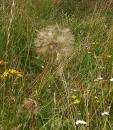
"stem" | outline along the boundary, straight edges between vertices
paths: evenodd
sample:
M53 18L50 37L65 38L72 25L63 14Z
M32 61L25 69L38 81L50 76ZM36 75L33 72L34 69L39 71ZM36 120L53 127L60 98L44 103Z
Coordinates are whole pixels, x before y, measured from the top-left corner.
M36 114L32 114L32 130L36 130Z
M6 58L8 54L7 53L8 53L8 49L10 41L11 29L12 23L14 19L14 11L15 5L15 1L13 0L12 3L12 4L10 12L10 16L11 14L9 21L9 25L7 31L8 34L7 37L6 49Z

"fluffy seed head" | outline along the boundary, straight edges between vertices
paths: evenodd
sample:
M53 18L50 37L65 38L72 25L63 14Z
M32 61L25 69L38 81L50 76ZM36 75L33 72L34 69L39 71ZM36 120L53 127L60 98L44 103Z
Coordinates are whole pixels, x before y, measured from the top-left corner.
M39 32L38 31L37 38L35 40L35 45L37 49L38 54L45 56L47 56L49 54L56 54L57 58L57 60L59 60L65 57L66 58L70 56L72 54L73 50L74 37L73 35L68 28L61 28L58 26L50 26L43 29Z

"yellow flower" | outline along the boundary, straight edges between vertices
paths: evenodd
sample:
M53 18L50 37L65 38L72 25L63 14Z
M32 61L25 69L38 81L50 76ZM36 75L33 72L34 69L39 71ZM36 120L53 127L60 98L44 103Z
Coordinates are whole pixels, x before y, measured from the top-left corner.
M14 75L18 77L23 77L22 73L18 71L13 69L9 69L9 71L8 69L9 75Z
M98 103L100 103L100 101L98 100L95 101Z
M17 71L13 69L9 69L9 71L8 69L9 73L13 74L17 73Z
M80 101L81 100L77 99L73 101L73 104L77 104L76 105L80 103Z
M11 69L4 71L4 72L1 76L1 78L5 78L9 76L13 76L13 75L21 78L22 76L23 78L23 74L22 73L18 71L13 69Z
M73 104L77 104L76 105L80 103L80 100L78 99L76 95L72 95L71 97Z
M98 103L100 102L97 96L94 96L95 101Z
M8 71L5 71L1 76L1 78L5 78L8 77Z
M98 97L96 96L93 97L96 99L98 99Z
M21 78L22 77L24 76L20 73L19 73L17 74L16 75L16 76Z
M75 100L77 97L78 96L73 95L72 97L71 95L71 99Z

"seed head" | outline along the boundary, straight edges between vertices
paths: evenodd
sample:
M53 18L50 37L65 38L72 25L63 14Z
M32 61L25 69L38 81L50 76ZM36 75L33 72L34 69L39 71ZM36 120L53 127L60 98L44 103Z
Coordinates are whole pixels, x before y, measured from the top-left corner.
M57 60L60 60L65 57L67 58L68 57L72 54L73 50L74 37L73 35L68 28L61 28L58 26L50 26L43 29L39 32L38 31L37 38L35 40L35 45L37 49L38 54L42 55L43 56L47 56L49 54L56 54L57 58Z
M28 98L29 99L25 99L24 103L24 107L30 112L34 114L37 114L38 110L38 106L36 101L32 99Z

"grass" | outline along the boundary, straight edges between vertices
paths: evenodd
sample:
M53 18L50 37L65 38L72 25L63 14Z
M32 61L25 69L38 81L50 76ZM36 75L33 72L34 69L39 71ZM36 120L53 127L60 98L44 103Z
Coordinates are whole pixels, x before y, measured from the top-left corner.
M112 10L112 1L99 1L94 4L91 4L91 8L85 8L83 3L79 3L77 7L72 7L74 3L68 3L58 0L60 1L52 4L50 0L46 0L42 2L33 0L17 0L1 1L0 12L0 59L8 62L8 65L0 65L0 71L1 75L6 69L12 68L23 73L23 77L21 79L16 76L7 77L3 79L0 79L0 129L3 130L23 130L90 130L112 130L113 118L113 83L109 81L113 76L113 28L112 21L113 17ZM58 65L52 64L46 59L40 58L42 57L37 58L36 49L34 46L34 40L37 34L36 30L39 30L49 25L57 25L70 28L75 38L75 45L73 54L65 64L66 66L61 79L57 78L55 75L58 69ZM35 121L33 118L32 112L27 111L23 106L24 100L27 98L34 99L38 105L38 113ZM76 120L83 120L87 122L87 125L76 125ZM109 112L109 116L102 116L101 113L105 111ZM98 80L99 76L103 78L102 80Z

